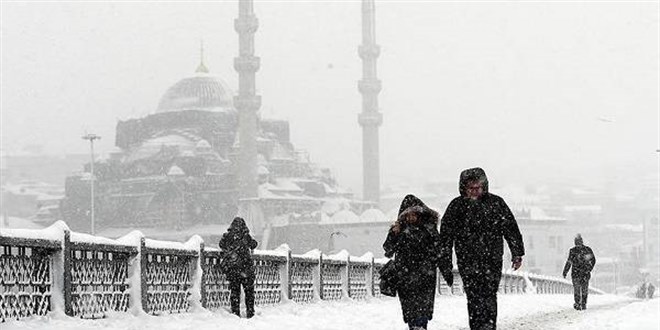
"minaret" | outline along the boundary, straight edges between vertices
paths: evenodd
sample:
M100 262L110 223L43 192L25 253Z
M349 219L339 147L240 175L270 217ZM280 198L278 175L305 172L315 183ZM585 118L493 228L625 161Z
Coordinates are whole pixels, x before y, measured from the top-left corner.
M379 140L379 127L382 123L382 115L379 111L378 100L378 95L381 90L381 83L377 76L377 68L376 61L381 50L375 41L375 7L374 0L362 0L362 44L358 49L363 65L363 78L358 83L358 88L362 96L362 113L358 116L358 121L363 130L363 200L379 203L380 197Z
M260 61L259 57L254 56L254 35L258 27L258 21L254 13L252 0L239 0L239 17L234 21L235 29L239 36L239 56L234 59L234 67L239 75L239 84L238 95L234 97L234 106L239 112L239 158L238 167L239 192L241 198L257 198L257 147L256 143L257 129L257 112L261 103L261 98L255 92L255 73L259 70Z

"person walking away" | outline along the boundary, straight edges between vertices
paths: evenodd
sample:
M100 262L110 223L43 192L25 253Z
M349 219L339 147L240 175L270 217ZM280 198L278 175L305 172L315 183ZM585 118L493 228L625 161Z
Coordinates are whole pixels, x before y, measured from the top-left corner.
M582 236L578 233L574 240L575 246L570 249L568 258L563 271L563 276L565 279L568 272L572 267L571 275L574 291L574 308L577 310L585 310L587 305L588 291L589 286L590 274L595 265L596 261L595 255L590 247L584 245Z
M486 174L482 168L471 168L461 172L459 179L459 196L453 199L448 206L441 220L440 229L440 240L441 244L439 268L443 277L449 284L452 277L452 250L455 249L459 273L462 279L466 295L470 330L496 329L497 313L497 293L502 273L503 251L503 241L506 240L512 256L512 268L516 270L522 265L522 258L525 252L522 236L514 216L502 198L489 192Z
M651 299L652 299L655 291L655 285L654 287L653 283L649 282L647 286L647 293L646 298Z
M246 317L250 318L254 316L254 293L255 267L252 258L252 250L257 247L258 242L253 239L243 218L235 217L230 226L219 242L219 246L223 253L224 258L227 258L226 277L229 282L230 294L230 303L232 313L240 317L240 291L242 285L245 295L246 313Z
M428 207L419 199L413 195L407 195L402 201L396 222L390 229L383 245L386 257L390 258L395 257L394 261L397 272L399 286L397 290L402 310L404 322L408 324L409 329L426 329L428 323L433 317L436 282L436 271L439 249L439 234L437 230L438 218L438 213Z

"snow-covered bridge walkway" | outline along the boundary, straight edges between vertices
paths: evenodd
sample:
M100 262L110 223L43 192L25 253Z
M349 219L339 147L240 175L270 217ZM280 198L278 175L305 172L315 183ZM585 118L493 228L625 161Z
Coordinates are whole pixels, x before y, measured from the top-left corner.
M401 313L397 298L375 298L367 301L321 301L305 304L287 303L257 308L257 315L251 319L240 319L222 310L218 312L198 312L157 316L141 315L137 316L127 313L117 313L105 319L83 320L62 316L35 317L18 321L11 321L2 325L2 330L21 329L27 330L48 329L106 329L173 330L192 329L197 330L212 329L281 330L302 329L317 330L369 329L380 330L407 330L401 319ZM591 295L589 310L579 312L572 309L572 295L543 295L526 294L522 295L499 295L499 329L649 329L660 329L660 299L641 301L613 295ZM434 318L429 325L431 330L452 329L468 329L465 296L439 296L436 301Z

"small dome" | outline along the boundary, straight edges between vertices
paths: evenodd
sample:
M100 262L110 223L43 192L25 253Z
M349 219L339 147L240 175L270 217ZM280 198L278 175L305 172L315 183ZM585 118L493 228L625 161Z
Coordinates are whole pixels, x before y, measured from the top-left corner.
M232 92L222 80L206 73L198 70L195 76L183 79L178 82L168 89L161 99L156 112L159 113L191 110L222 111L228 109L232 109Z
M197 151L209 151L211 150L211 146L207 140L201 139L203 140L198 141L195 147Z
M185 172L179 167L175 165L173 165L169 170L167 174L169 176L184 176L185 174Z

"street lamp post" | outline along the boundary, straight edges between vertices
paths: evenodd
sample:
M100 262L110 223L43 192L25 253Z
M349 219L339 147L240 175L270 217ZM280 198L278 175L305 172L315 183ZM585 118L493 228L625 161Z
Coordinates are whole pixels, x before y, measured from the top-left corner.
M97 135L92 133L88 133L81 138L90 141L90 154L91 158L90 169L90 200L91 214L90 212L91 220L91 234L94 235L95 233L95 223L94 190L94 183L95 179L94 170L94 161L95 163L94 154L94 141L102 138Z

